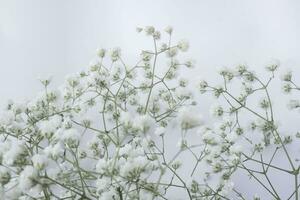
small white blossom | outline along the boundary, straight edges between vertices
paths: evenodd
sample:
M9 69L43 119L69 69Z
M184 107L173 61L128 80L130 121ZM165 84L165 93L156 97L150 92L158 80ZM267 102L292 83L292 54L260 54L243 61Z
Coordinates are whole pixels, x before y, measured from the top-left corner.
M152 26L146 26L145 29L144 29L147 35L151 35L155 32L155 28Z
M5 164L10 166L23 163L24 161L25 163L27 153L28 153L26 148L25 146L25 142L21 141L14 141L16 142L12 142L11 147L8 151L3 154L3 161Z
M81 136L81 135L76 129L72 128L68 129L63 132L62 138L65 143L70 147L76 147L79 143Z
M101 173L100 174L105 172L106 169L108 165L108 162L104 159L99 159L96 165L96 168L97 172Z
M288 82L292 80L292 71L287 71L281 75L281 80L286 81Z
M184 108L180 110L178 115L182 130L183 129L189 129L202 125L202 116L198 113L197 113L191 109Z
M44 169L47 165L48 164L48 160L46 156L46 155L39 154L35 154L31 159L32 159L33 165L36 169L40 170Z
M61 124L62 119L61 118L60 116L56 115L54 117L53 115L50 119L41 121L39 125L40 130L43 136L49 138L54 134Z
M271 72L274 72L280 65L280 61L278 60L274 59L272 60L266 65L266 69Z
M59 158L59 157L63 155L65 148L64 150L64 146L63 144L59 142L60 143L54 144L56 145L51 145L47 146L44 150L45 155L46 155L51 158L55 160Z
M177 46L181 51L186 52L187 51L189 47L189 43L185 40L181 40L177 45Z
M106 51L106 50L102 48L103 49L97 49L97 55L101 58L105 57Z
M215 105L211 107L210 112L212 116L219 117L223 116L224 112L223 107L219 105Z
M37 184L38 176L38 171L34 168L31 166L26 166L22 172L21 173L19 177L19 185L20 189L24 192L28 191L28 190Z
M114 48L111 52L111 60L114 62L118 60L120 58L121 54L121 49L119 48Z
M165 32L169 34L172 34L173 30L174 29L170 26L168 26L165 28Z
M0 185L4 185L8 183L10 180L11 176L8 169L2 166L0 166Z

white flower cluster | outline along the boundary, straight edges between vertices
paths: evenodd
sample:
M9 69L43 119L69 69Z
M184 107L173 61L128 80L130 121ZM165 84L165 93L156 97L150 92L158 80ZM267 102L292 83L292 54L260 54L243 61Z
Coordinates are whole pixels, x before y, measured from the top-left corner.
M298 133L291 135L282 135L275 118L269 87L279 66L278 62L269 63L266 68L271 77L264 81L244 65L239 65L236 69L224 68L219 72L224 84L220 86L212 86L206 80L199 83L200 93L210 93L217 98L218 103L210 110L215 121L214 125L205 125L195 99L197 92L189 87L188 79L182 76L182 67L191 68L195 63L189 60L181 62L176 55L188 51L189 45L185 40L172 44L173 27L167 27L164 34L150 25L143 28L137 28L138 32L143 33L154 41L154 49L141 51L138 62L134 65L125 64L119 47L110 51L105 49L97 49L97 56L88 69L68 77L60 90L51 90L51 78L40 80L45 90L33 100L21 103L9 102L0 120L0 199L50 199L125 200L140 199L144 200L175 199L174 190L181 194L180 199L200 200L225 199L248 199L239 188L239 184L234 184L234 175L238 172L244 172L265 188L272 199L284 199L274 188L273 183L269 178L270 169L286 173L296 179L295 190L286 198L298 200L298 189L299 167L294 160L299 159L289 152L288 145L300 137ZM296 84L290 71L282 77L285 92L300 90ZM272 161L278 155L285 156L290 168L284 169ZM258 102L259 107L251 107L254 94L259 92L264 93ZM299 100L290 100L289 107L294 110L300 107ZM240 93L232 92L230 85L233 81L236 87L240 82L241 89ZM178 139L178 149L172 142L174 137ZM266 158L265 151L274 152L271 157ZM261 175L266 178L267 182L260 182ZM256 163L260 169L251 169Z

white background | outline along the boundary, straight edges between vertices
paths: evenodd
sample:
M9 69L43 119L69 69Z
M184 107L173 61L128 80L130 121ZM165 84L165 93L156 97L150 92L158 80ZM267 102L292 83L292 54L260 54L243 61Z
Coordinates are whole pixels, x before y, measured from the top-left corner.
M0 105L4 104L8 99L21 99L34 96L41 88L37 78L53 75L55 86L63 83L64 77L68 74L77 72L87 67L89 63L95 56L95 49L102 47L108 48L118 46L122 48L128 62L133 62L138 55L139 50L148 45L146 38L136 33L135 26L152 25L160 29L172 24L175 30L175 37L189 39L191 46L188 56L195 59L197 63L192 79L196 80L202 77L214 80L216 69L223 66L234 66L239 63L246 63L253 69L258 71L271 59L275 58L281 60L281 69L290 68L299 72L300 60L299 54L300 50L300 1L294 0L140 0L0 0ZM299 119L292 118L288 120L291 125ZM281 99L276 100L281 104ZM209 102L203 102L204 106Z

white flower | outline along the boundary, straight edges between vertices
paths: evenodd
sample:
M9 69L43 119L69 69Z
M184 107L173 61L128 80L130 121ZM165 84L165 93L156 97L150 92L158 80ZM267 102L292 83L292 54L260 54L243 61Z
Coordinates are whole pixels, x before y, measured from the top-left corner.
M99 159L96 165L96 169L98 173L99 172L101 174L105 172L108 166L108 162L104 159Z
M139 27L136 27L136 30L139 34L142 30L143 32L143 28Z
M274 72L280 65L280 61L276 59L272 59L266 66L266 69L271 72Z
M119 48L114 48L111 52L111 60L114 62L118 60L120 58L121 54L121 49Z
M153 34L154 39L159 40L161 37L161 33L159 31L155 31Z
M19 180L19 185L20 189L24 192L26 192L31 188L36 185L38 177L38 172L34 167L30 166L26 166L22 172L20 173Z
M0 163L1 163L3 159L3 155L10 149L10 144L6 141L4 142L0 141Z
M238 154L242 152L243 147L242 146L238 144L235 144L231 146L230 149L229 149L231 153Z
M120 156L127 155L129 154L132 149L132 148L131 144L128 144L124 145L124 146L120 148L119 153Z
M226 139L230 142L235 142L238 138L238 134L237 136L236 132L233 131L231 132L226 135Z
M11 176L8 169L2 166L0 166L0 185L4 185L8 183L10 180Z
M138 115L134 120L134 126L140 129L143 133L147 133L153 125L153 119L148 115Z
M188 89L184 87L178 87L176 90L176 95L180 98L190 98L192 96L192 92Z
M81 134L75 129L73 128L69 128L71 129L66 129L63 133L62 138L65 143L70 147L75 147L79 145L79 142L81 138Z
M203 141L209 144L212 144L216 143L216 136L211 130L207 130L202 136Z
M44 120L40 122L39 126L40 132L41 130L42 135L48 138L49 138L55 133L57 129L61 124L62 120L61 116L56 115L54 116L53 116L47 120Z
M3 162L7 165L11 166L17 164L23 163L26 160L27 150L23 141L18 141L20 140L12 142L11 147L3 156Z
M186 40L182 40L178 42L177 46L180 50L184 52L188 50L189 46L189 44Z
M173 30L174 29L170 26L169 26L165 28L165 32L169 34L172 34Z
M35 154L31 159L33 163L33 165L36 169L41 170L45 168L47 166L48 162L48 157L47 159L46 155L40 154Z
M132 124L132 117L129 112L121 112L120 121L120 122L124 123L125 126L128 126Z
M145 167L149 162L146 157L142 156L138 156L138 157L127 160L127 161L122 167L120 170L120 174L124 177L132 176L136 175L139 176L140 174L141 173L146 170Z
M103 49L97 49L97 55L101 58L105 57L106 50L102 48Z
M226 196L231 192L234 187L234 183L231 181L230 180L226 180L226 182L225 180L223 184L222 182L222 186L223 186L220 192L221 195Z
M191 68L195 66L195 61L193 60L188 60L184 63L186 67Z
M63 144L59 142L60 143L58 143L54 145L50 145L48 146L43 150L45 154L46 155L51 158L55 160L61 156L63 155L64 151L64 146Z
M166 52L167 54L167 56L171 57L175 57L176 56L178 52L178 48L174 47L172 48L171 48Z
M222 107L219 105L215 105L211 107L210 111L211 115L217 117L221 117L224 113L223 107Z
M13 111L9 110L10 111L6 111L2 113L0 121L2 123L0 124L9 125L15 120L15 115Z
M38 79L44 86L48 86L51 82L53 77L52 76L44 77L39 76Z
M292 71L288 70L290 71L287 71L283 74L281 76L281 80L286 81L287 81L287 82L292 80Z
M76 75L68 75L66 78L66 83L67 85L72 87L73 88L77 87L78 85L79 87L80 81L80 80L78 76Z
M183 108L180 110L178 115L182 130L183 129L189 129L202 125L202 118L200 114L198 113L194 113L196 112L191 109Z
M145 29L144 29L147 35L151 35L155 32L155 28L152 26L146 26Z

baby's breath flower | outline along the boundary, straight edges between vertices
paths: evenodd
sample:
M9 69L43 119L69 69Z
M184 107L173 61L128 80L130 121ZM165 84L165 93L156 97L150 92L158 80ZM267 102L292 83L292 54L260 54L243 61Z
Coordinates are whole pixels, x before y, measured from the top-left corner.
M31 159L33 163L33 166L38 170L42 170L47 166L48 162L48 160L46 156L41 154L35 154Z
M170 57L175 57L177 55L178 51L179 50L175 47L170 48L167 52L167 55Z
M247 70L247 66L245 65L241 65L243 64L239 65L236 67L237 76L238 75L243 75Z
M10 181L11 177L11 176L8 169L2 166L0 166L0 185L2 186L6 184Z
M171 35L173 31L173 28L170 26L169 26L165 28L165 32Z
M71 148L77 147L79 143L81 135L80 134L76 129L72 128L65 130L63 132L62 138L65 143Z
M159 31L155 31L153 34L154 39L159 40L161 37L161 33Z
M119 59L121 55L121 49L119 48L114 48L111 52L111 60L114 62L118 60L119 60Z
M292 80L292 72L290 71L285 72L283 75L282 73L281 79L284 81L288 82Z
M136 31L139 33L143 31L143 28L139 27L136 27Z
M37 184L38 178L38 171L36 169L31 166L26 166L22 172L20 173L19 180L19 186L22 191L26 193L27 191Z
M193 60L189 60L184 63L184 64L186 67L190 68L194 67L195 63Z
M200 92L203 93L205 92L207 87L208 87L208 83L206 81L202 80L201 82L200 80L199 89L200 87Z
M292 87L290 83L285 83L282 88L285 93L290 93L292 89Z
M190 109L185 108L180 110L178 115L182 130L183 129L189 129L202 125L202 116L197 113L196 113Z
M46 78L39 78L39 79L43 86L44 85L46 87L50 84L52 80L52 76L50 76Z
M215 105L217 106L212 106L210 111L212 115L217 117L221 117L224 113L223 107L219 106L221 105Z
M97 55L101 58L105 57L106 51L106 50L102 48L103 49L97 49Z
M260 102L260 107L264 109L268 109L270 106L270 102L266 99L262 99Z
M156 29L152 26L146 26L144 29L147 35L151 35L154 34L155 30Z
M187 51L189 47L189 43L185 40L181 40L182 41L178 42L177 46L179 50L180 49L182 52L186 52Z
M172 168L175 170L179 169L181 167L182 163L178 160L174 161L172 164Z
M273 60L269 63L266 65L266 69L271 72L272 72L276 71L280 64L279 60L274 60L276 59Z

